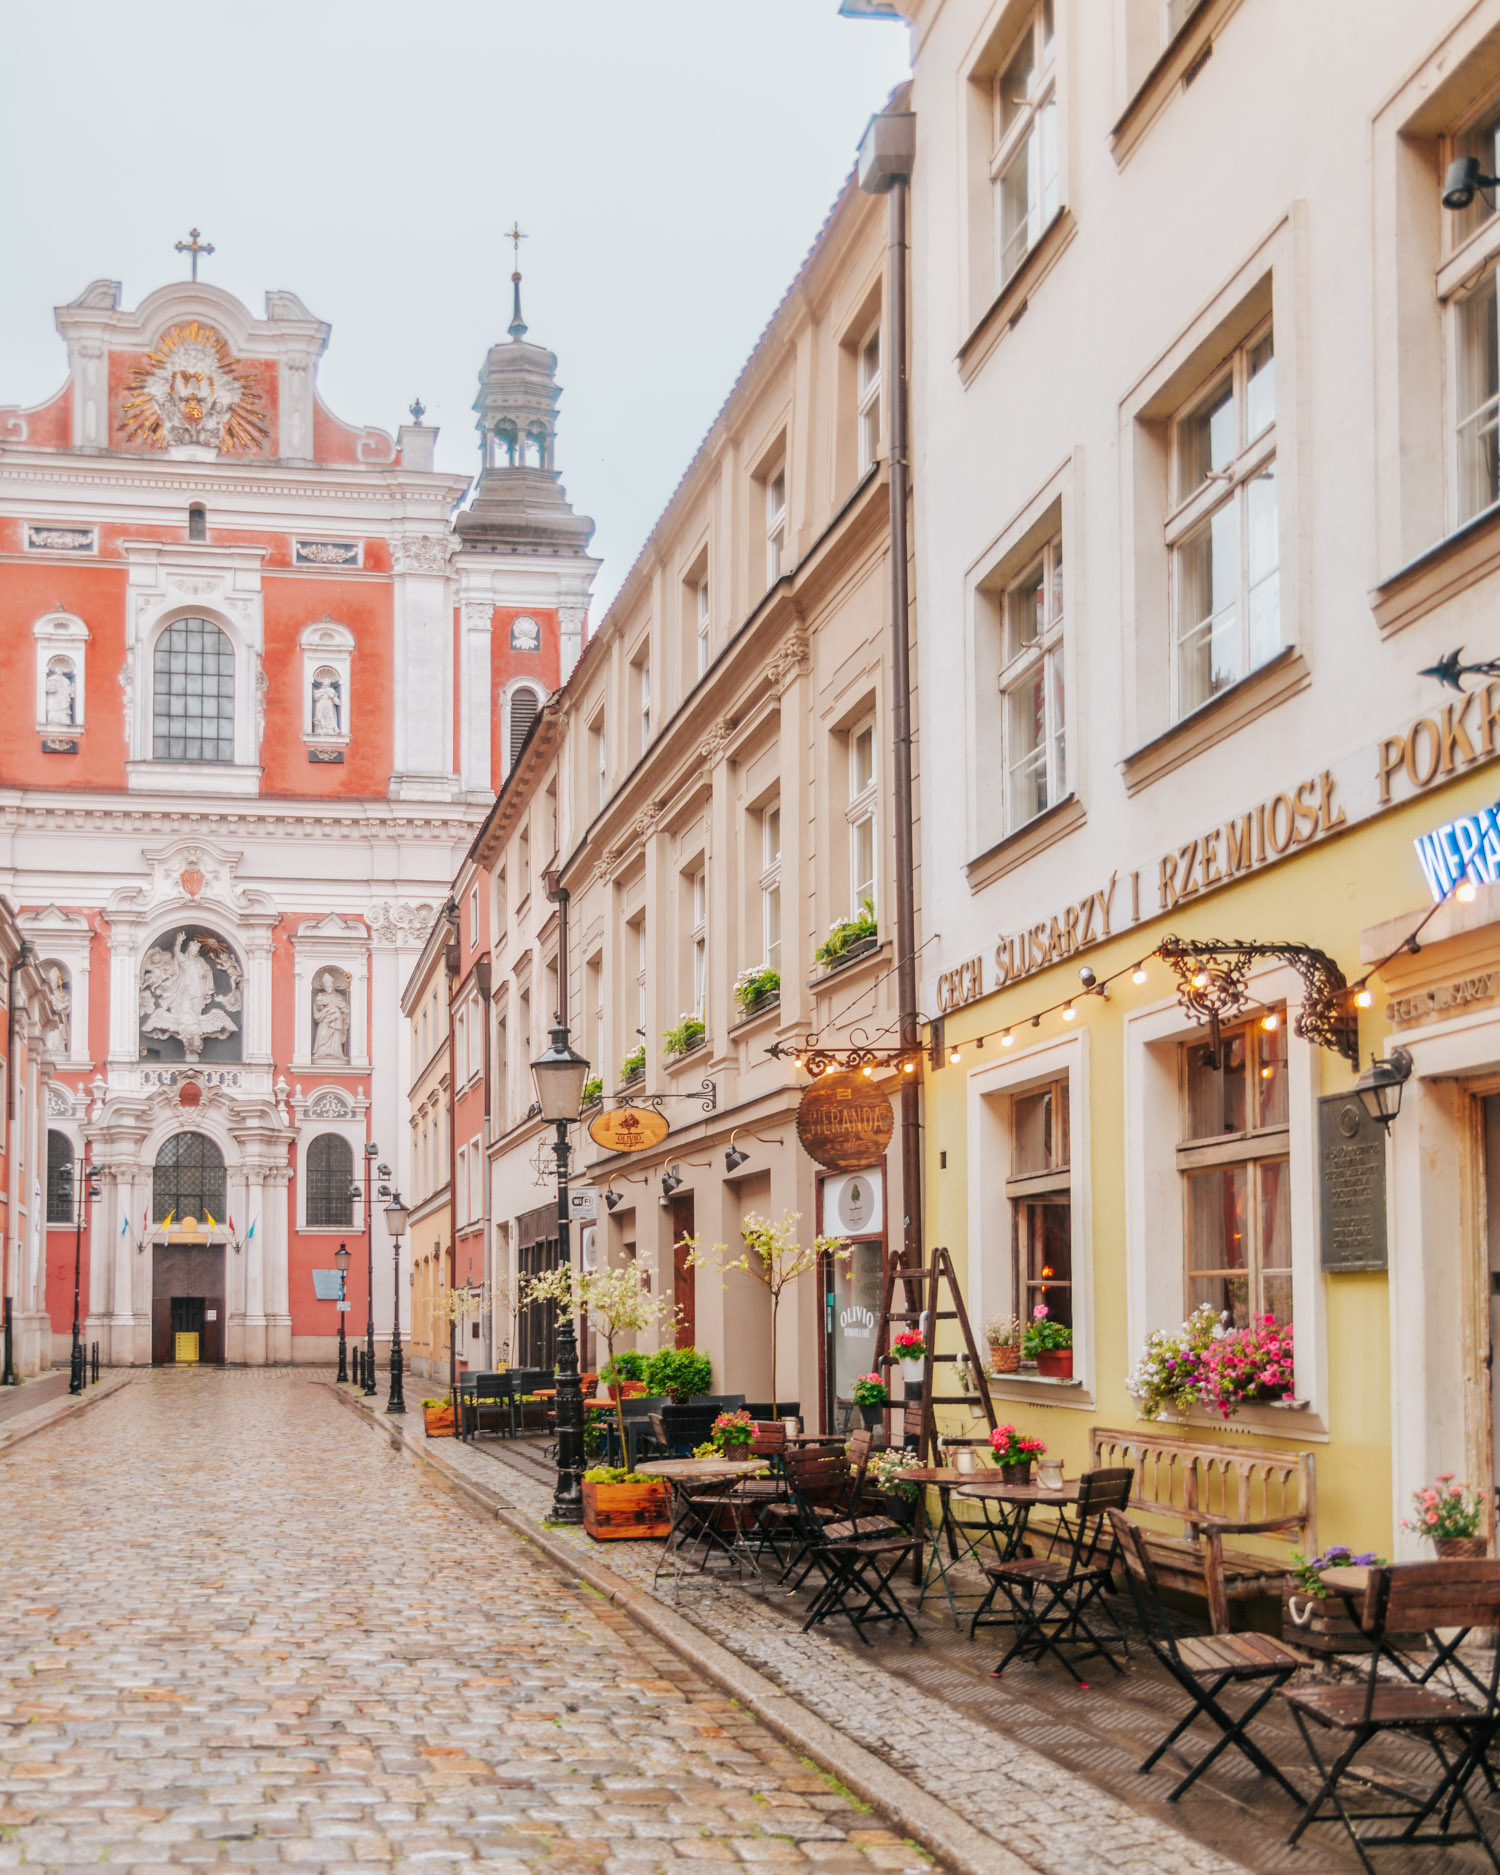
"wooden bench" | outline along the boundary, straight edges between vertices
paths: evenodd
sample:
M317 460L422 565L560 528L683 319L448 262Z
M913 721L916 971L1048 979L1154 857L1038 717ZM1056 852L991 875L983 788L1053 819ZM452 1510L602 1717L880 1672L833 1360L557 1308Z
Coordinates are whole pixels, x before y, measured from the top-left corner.
M1214 1633L1229 1632L1229 1601L1280 1593L1296 1584L1290 1569L1290 1548L1317 1555L1313 1455L1196 1440L1144 1427L1127 1431L1094 1426L1091 1431L1091 1469L1128 1466L1134 1471L1130 1512L1180 1523L1181 1535L1144 1526L1159 1581L1165 1587L1206 1596ZM1227 1547L1225 1539L1236 1536L1268 1539L1287 1546L1284 1556Z

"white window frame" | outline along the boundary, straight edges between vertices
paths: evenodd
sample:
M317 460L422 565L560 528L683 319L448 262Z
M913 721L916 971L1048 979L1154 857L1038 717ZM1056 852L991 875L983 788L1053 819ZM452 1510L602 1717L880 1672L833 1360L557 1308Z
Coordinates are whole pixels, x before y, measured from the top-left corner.
M1060 142L1058 120L1056 20L1049 38L1047 27L1054 0L1038 0L1001 60L990 83L991 143L989 170L992 195L994 270L993 288L997 295L1018 270L1060 210ZM1027 199L1025 219L1006 236L1006 190L1008 181L1023 161L1027 167ZM1008 99L1003 91L1007 74L1029 35L1033 59L1029 92L1024 100ZM1006 105L1018 106L1012 122L1005 123Z
M859 345L856 358L858 472L862 476L875 466L879 459L882 422L883 383L882 356L884 337L881 325L878 320ZM874 351L873 370L868 365L872 346Z
M779 798L766 804L761 811L761 867L759 886L761 900L762 956L764 967L780 969L781 955L781 805Z
M595 813L601 812L608 800L608 755L605 714L602 708L588 725L588 745L591 773L591 785L594 796L592 805Z
M35 642L35 678L36 726L39 733L55 737L82 734L86 723L86 656L91 634L83 620L68 611L53 611L38 619L32 629ZM74 722L67 726L50 725L46 720L46 677L49 663L57 657L66 658L71 666L74 679Z
M481 1138L477 1134L467 1143L468 1169L465 1214L462 1220L467 1226L482 1221L483 1205L483 1181L484 1173Z
M1016 1095L1063 1080L1068 1088L1070 1149L1067 1179L1072 1237L1073 1384L1011 1373L991 1382L992 1391L1009 1399L1044 1398L1059 1405L1092 1412L1098 1367L1094 1340L1094 1264L1091 1211L1091 1116L1089 1110L1089 1035L1081 1029L964 1071L967 1121L968 1219L972 1319L1020 1312L1022 1299L1015 1294L1014 1206L1018 1201L1007 1192L1015 1152L1011 1110Z
M697 675L701 678L707 671L709 659L711 611L709 578L706 572L696 586L696 635Z
M848 732L848 799L846 810L848 833L848 917L858 917L867 896L878 918L880 905L880 873L877 812L879 777L879 746L875 731L875 719L872 714L854 725ZM862 882L857 879L858 866L857 859L860 831L867 823L869 827L870 859L869 892L861 891ZM857 752L860 739L867 734L870 738L871 759L869 779L862 782L857 771Z
M689 1006L694 1014L706 1023L706 1012L708 981L708 908L706 867L700 866L691 876L689 891L690 923L689 933L691 994Z
M649 651L645 651L636 661L637 704L641 753L645 752L651 741L652 702L651 691L651 667Z
M1179 1047L1183 1042L1207 1041L1207 1029L1185 1018L1174 996L1125 1017L1124 1151L1126 1181L1127 1367L1133 1367L1151 1330L1177 1327L1187 1316L1185 1202L1176 1154L1180 1141ZM1309 1402L1307 1410L1293 1414L1279 1407L1242 1406L1235 1423L1248 1430L1272 1431L1294 1439L1327 1437L1328 1383L1325 1289L1319 1258L1317 1194L1318 1099L1321 1070L1318 1045L1297 1036L1293 1020L1287 1032L1288 1145L1297 1396ZM1280 965L1250 973L1246 988L1254 1005L1285 1005L1293 1018L1305 992L1294 971Z
M1000 604L1001 662L999 677L1005 833L1015 833L1064 799L1068 792L1066 752L1066 694L1065 649L1067 625L1064 542L1060 530L1045 540L1020 573L1006 585ZM1040 747L1043 803L1031 812L1022 813L1016 774L1023 757L1016 751L1013 712L1023 690L1030 687L1039 671L1043 674L1044 728ZM1007 659L1006 652L1021 589L1029 583L1039 563L1043 574L1041 626L1036 635Z
M787 559L787 467L784 457L767 470L764 478L766 558L766 585L768 589L776 584L786 571Z
M1273 319L1262 319L1180 406L1169 426L1170 507L1164 533L1169 562L1169 607L1171 714L1178 722L1269 662L1288 642L1281 600L1284 573L1277 474L1278 421L1274 402L1271 420L1252 437L1246 433L1251 354L1270 338L1275 368ZM1235 515L1237 564L1234 593L1236 652L1234 675L1196 699L1188 699L1184 682L1184 647L1187 636L1199 639L1217 614L1196 622L1185 634L1181 617L1187 552L1232 504ZM1272 505L1276 518L1277 550L1274 574L1277 585L1275 644L1252 660L1249 561L1251 542L1250 508L1253 485L1268 475L1272 478ZM1209 473L1195 488L1185 491L1182 482L1185 427L1226 382L1232 393L1236 431L1233 458L1225 469Z

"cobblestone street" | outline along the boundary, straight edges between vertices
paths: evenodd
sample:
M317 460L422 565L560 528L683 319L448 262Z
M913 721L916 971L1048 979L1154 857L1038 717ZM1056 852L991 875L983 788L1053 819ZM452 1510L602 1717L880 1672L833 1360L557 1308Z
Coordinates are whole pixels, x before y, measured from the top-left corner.
M3 1457L9 1513L0 1532L0 1868L233 1869L284 1863L311 1870L450 1870L477 1863L686 1875L739 1863L782 1870L926 1870L927 1858L594 1593L558 1574L517 1537L476 1520L406 1458L366 1433L324 1388L282 1372L169 1369L139 1373L123 1392Z

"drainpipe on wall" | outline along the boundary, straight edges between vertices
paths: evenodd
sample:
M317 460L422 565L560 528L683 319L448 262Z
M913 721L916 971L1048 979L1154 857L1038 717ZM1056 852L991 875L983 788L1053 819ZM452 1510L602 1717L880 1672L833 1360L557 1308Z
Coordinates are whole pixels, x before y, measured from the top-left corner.
M5 1119L8 1151L7 1184L8 1191L3 1250L3 1330L3 1353L0 1357L0 1386L18 1385L13 1355L12 1245L21 1172L17 1162L15 1041L16 1035L16 980L31 956L31 946L23 940L7 972L7 1023Z
M491 1302L488 1325L487 1367L493 1372L495 1365L494 1251L492 1241L492 1171L488 1150L491 1140L491 1002L492 968L490 955L486 954L476 960L474 972L483 1027L482 1056L483 1096L482 1121L482 1159L483 1199L482 1203L483 1269L490 1282Z
M888 308L890 376L889 455L892 730L893 734L897 981L902 1055L917 1056L920 1047L916 960L908 510L909 490L909 425L907 355L908 196L915 151L915 115L902 110L876 114L867 128L858 152L858 184L867 193L888 195ZM904 1218L901 1256L903 1269L913 1273L906 1284L908 1310L920 1308L920 1290L914 1278L923 1265L921 1124L917 1075L902 1073L900 1080L900 1149Z

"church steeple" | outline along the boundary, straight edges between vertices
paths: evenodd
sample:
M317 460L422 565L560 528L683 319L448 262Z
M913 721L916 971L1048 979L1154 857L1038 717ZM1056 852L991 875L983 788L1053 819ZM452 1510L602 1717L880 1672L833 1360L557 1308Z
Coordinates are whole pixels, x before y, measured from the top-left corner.
M481 475L471 507L457 517L456 528L465 546L501 551L585 553L595 527L591 519L574 514L561 485L555 461L555 435L560 388L555 381L556 355L526 340L520 300L521 274L517 263L512 275L513 305L509 342L491 346L481 373L475 405L481 449ZM517 225L509 233L518 257L522 233Z

